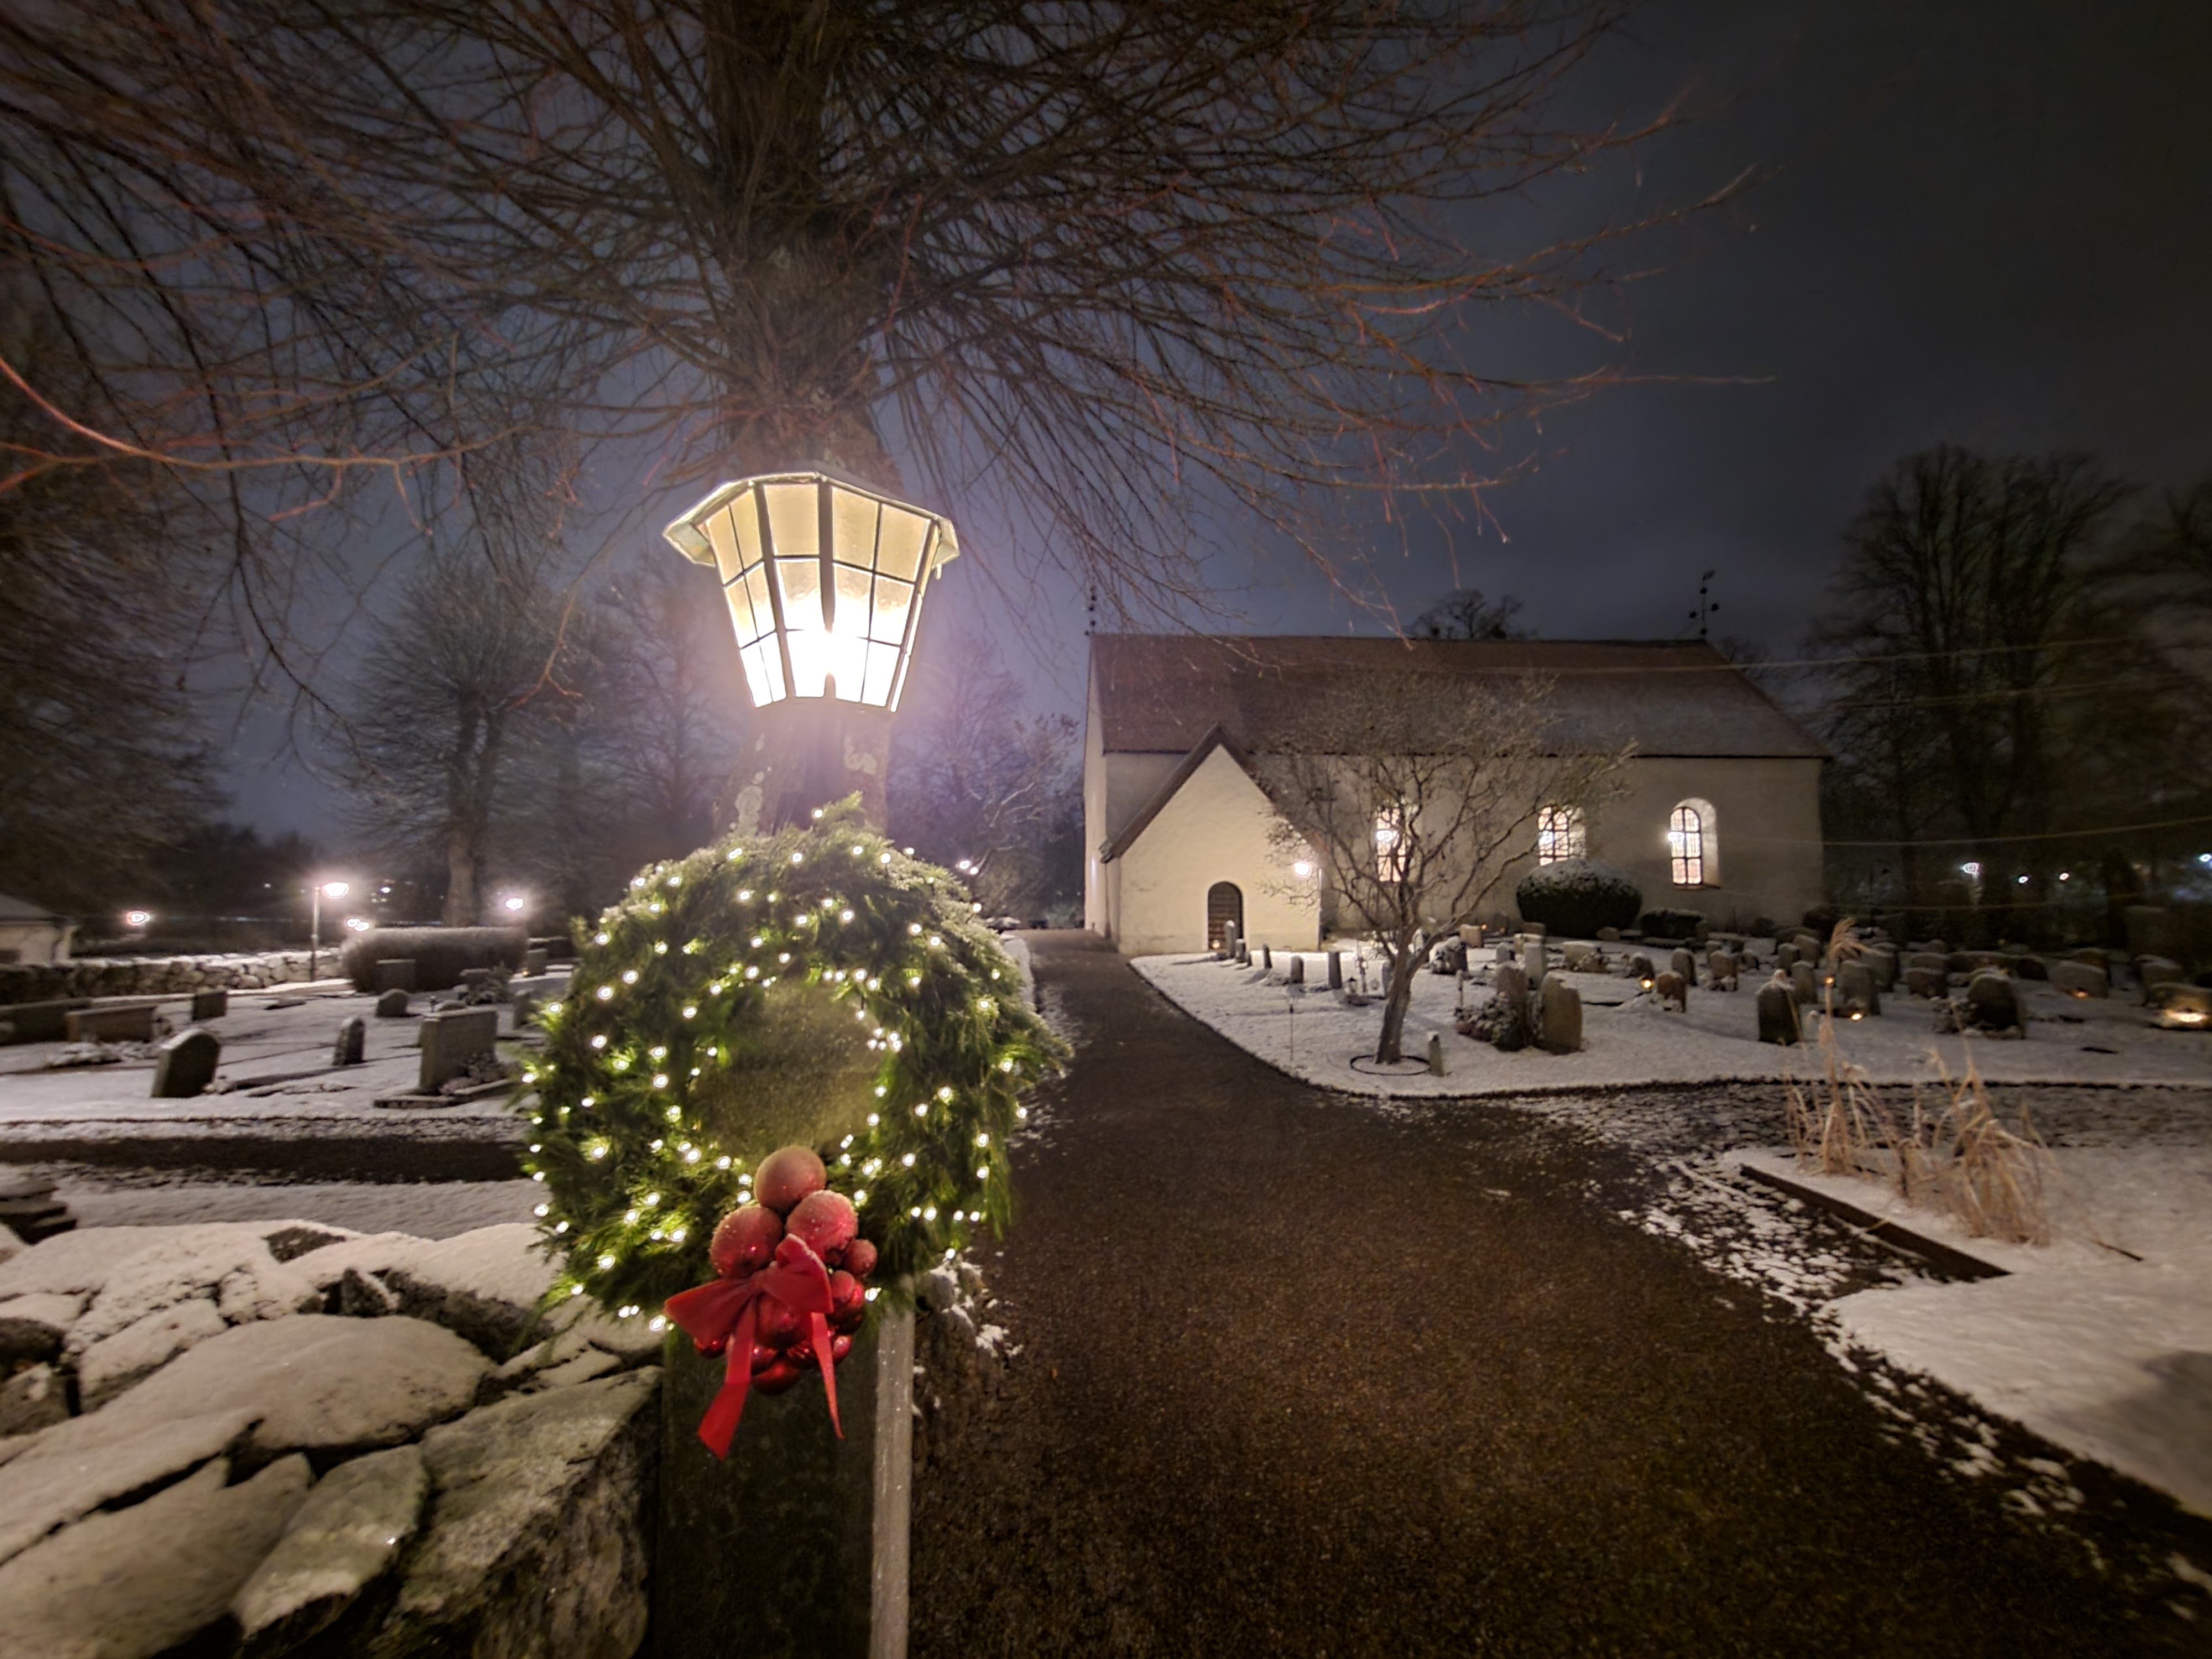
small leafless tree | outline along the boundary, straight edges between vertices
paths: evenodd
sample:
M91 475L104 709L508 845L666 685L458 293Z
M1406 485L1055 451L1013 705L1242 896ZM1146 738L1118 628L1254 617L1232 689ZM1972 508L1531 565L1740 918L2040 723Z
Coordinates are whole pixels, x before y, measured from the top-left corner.
M1528 637L1527 631L1516 626L1515 619L1522 607L1520 599L1508 594L1490 601L1479 588L1457 589L1430 605L1417 615L1407 631L1412 637L1445 640L1501 640Z
M1628 754L1566 730L1550 711L1551 683L1539 677L1504 675L1480 677L1410 672L1382 675L1334 694L1306 714L1280 748L1255 758L1282 819L1274 835L1285 863L1316 857L1336 904L1338 930L1364 929L1380 943L1391 969L1375 1057L1382 1062L1399 1061L1411 991L1428 941L1479 918L1515 862L1533 854L1540 811L1548 807L1592 808Z

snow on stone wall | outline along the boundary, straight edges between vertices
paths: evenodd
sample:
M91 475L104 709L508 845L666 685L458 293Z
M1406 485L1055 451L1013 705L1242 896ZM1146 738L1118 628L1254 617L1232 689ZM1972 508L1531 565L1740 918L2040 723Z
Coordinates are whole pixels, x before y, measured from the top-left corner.
M258 989L282 983L306 981L309 976L310 953L301 950L264 953L79 959L64 963L0 963L0 1006L71 997L122 995L181 995L201 988ZM339 955L335 948L321 951L317 972L336 974Z

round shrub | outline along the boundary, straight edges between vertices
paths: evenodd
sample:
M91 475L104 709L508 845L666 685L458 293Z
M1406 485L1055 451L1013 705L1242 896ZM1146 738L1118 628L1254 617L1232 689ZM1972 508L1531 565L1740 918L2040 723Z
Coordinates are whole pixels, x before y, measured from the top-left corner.
M383 960L410 959L416 963L416 990L444 990L459 985L464 969L503 968L514 972L521 967L528 939L524 929L486 927L373 928L346 941L340 957L342 969L359 992L375 990L375 963Z
M1550 935L1590 938L1601 927L1632 927L1642 908L1643 894L1633 880L1621 870L1593 859L1571 859L1538 866L1522 878L1515 891L1520 915L1528 921L1541 923Z

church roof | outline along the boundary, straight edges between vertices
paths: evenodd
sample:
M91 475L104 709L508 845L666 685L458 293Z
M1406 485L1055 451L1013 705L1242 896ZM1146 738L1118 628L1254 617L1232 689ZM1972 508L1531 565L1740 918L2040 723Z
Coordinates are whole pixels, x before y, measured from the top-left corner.
M1111 862L1131 847L1217 748L1224 750L1259 787L1259 781L1249 756L1220 726L1215 726L1206 732L1158 789L1123 828L1100 848L1101 862Z
M1300 708L1384 675L1514 678L1534 674L1552 682L1549 701L1563 741L1609 749L1632 741L1643 757L1825 757L1825 747L1708 643L1698 641L1402 641L1395 638L1125 634L1093 636L1091 660L1105 751L1189 754L1215 727L1246 750L1260 752L1293 745Z

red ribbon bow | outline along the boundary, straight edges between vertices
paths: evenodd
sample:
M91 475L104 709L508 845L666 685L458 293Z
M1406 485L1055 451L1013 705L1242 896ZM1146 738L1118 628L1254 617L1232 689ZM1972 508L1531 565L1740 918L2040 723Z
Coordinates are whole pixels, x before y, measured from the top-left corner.
M759 1302L765 1296L810 1322L812 1351L823 1376L828 1408L834 1429L841 1440L831 1335L827 1321L832 1304L828 1271L818 1255L800 1239L787 1236L777 1247L774 1263L741 1279L721 1279L676 1295L665 1304L667 1316L703 1348L726 1344L725 1382L699 1425L699 1438L719 1458L726 1457L749 1394Z

